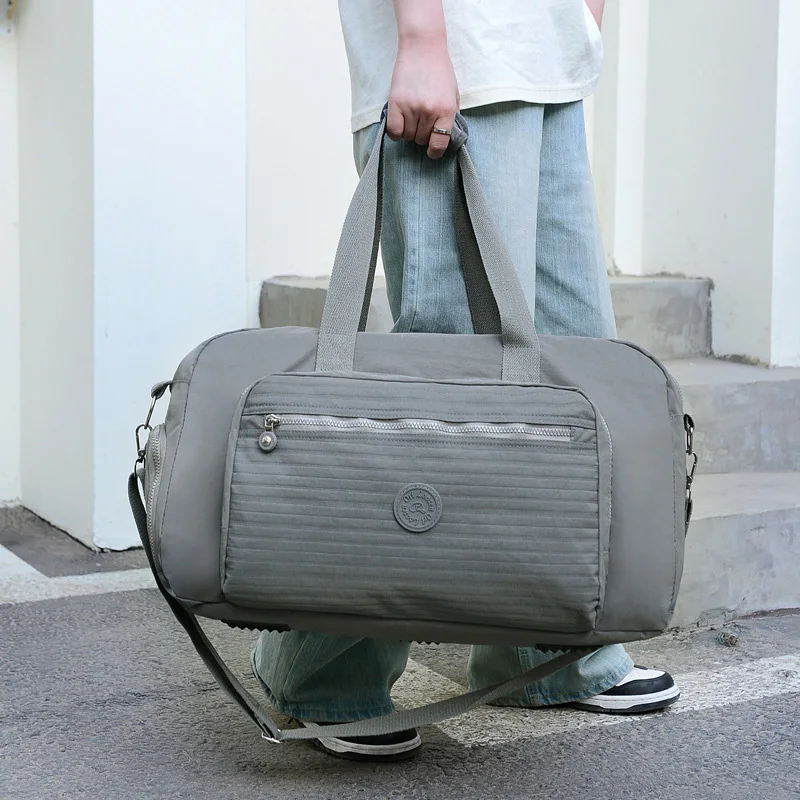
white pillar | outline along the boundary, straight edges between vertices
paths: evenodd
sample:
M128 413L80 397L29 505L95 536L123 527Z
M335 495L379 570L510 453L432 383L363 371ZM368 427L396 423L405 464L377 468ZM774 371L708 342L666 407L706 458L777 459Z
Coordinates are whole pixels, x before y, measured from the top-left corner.
M607 261L612 271L632 275L643 274L643 212L647 87L647 49L650 0L608 0L603 20L604 66L593 107L593 173Z
M733 8L727 0L618 0L610 2L606 27L607 65L596 100L594 165L607 251L610 262L625 274L681 274L714 280L713 343L716 354L743 357L774 365L800 365L800 317L793 308L800 289L800 229L796 223L800 197L800 115L795 97L800 71L796 53L800 7L792 0L743 0Z
M16 38L6 32L10 26L2 25L5 12L0 12L0 506L18 502L20 493L19 482L19 417L20 413L19 392L19 361L20 339L19 312L18 197L17 116L17 67Z
M800 61L797 36L800 29L800 4L795 0L781 0L779 16L775 156L775 191L774 196L771 354L771 362L783 365L800 366L800 315L797 310L800 299L800 105L798 101L798 88L800 84Z
M93 315L92 9L90 0L63 3L56 0L29 0L18 9L17 24L19 99L20 257L21 276L21 499L26 506L88 543L93 541L94 420Z
M776 117L776 62L778 23L778 0L749 0L736 4L735 11L727 0L652 2L648 56L647 146L645 194L644 264L646 271L663 271L710 277L715 281L713 336L715 352L726 355L740 355L771 362L772 254Z
M341 228L357 180L350 129L351 105L349 73L337 6L332 0L293 0L289 2L248 1L248 276L256 292L265 279L279 275L321 276L330 273Z
M23 436L22 502L91 546L117 549L135 545L137 538L127 506L124 483L134 456L132 432L147 408L149 385L171 375L182 356L207 336L244 325L246 277L245 198L245 0L184 0L113 3L87 1L29 0L21 6L19 25L23 299Z

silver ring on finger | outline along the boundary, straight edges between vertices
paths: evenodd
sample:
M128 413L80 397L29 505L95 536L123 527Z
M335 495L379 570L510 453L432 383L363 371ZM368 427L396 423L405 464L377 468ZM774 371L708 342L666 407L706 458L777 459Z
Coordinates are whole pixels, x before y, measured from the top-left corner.
M433 127L431 132L447 136L451 136L452 132L452 129L445 129L437 127Z

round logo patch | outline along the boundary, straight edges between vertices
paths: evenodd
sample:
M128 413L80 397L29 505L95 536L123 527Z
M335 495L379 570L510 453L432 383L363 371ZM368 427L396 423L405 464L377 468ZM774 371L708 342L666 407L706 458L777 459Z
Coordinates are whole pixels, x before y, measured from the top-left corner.
M404 486L396 497L394 504L394 514L399 524L410 532L421 533L429 530L435 526L441 517L442 509L442 502L439 494L432 486L421 483L415 483Z

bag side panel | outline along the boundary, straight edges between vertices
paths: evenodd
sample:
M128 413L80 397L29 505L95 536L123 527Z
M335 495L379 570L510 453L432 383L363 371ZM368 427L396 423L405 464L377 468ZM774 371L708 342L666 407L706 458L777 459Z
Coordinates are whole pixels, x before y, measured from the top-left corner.
M649 356L624 344L607 340L581 339L574 337L542 337L542 379L550 383L580 386L597 406L608 426L613 450L612 517L605 601L598 625L600 630L626 631L664 629L668 624L676 591L676 564L681 559L682 542L676 541L676 496L673 434L671 408L680 398L671 391L664 369Z
M173 396L168 414L168 448L170 457L161 487L160 558L163 572L171 590L177 597L200 602L218 602L223 599L220 583L220 535L223 482L228 437L234 410L244 389L257 378L277 368L290 368L295 364L304 369L312 368L316 342L315 332L307 329L266 329L231 333L207 342L193 366L184 391Z
M685 541L687 535L686 518L686 483L687 469L686 446L686 433L684 427L683 413L678 413L671 418L674 450L674 480L675 522L674 537L675 541L674 590L668 610L668 615L671 620L676 605L684 567Z

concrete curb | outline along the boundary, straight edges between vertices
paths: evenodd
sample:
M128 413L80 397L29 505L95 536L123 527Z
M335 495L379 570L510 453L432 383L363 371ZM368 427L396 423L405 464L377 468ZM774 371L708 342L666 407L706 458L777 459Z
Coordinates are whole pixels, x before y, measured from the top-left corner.
M680 593L672 624L678 626L715 624L757 612L800 607L800 583L797 576L800 559L800 473L701 475L695 481L695 515L687 537L684 574Z
M774 472L800 469L800 368L771 369L705 358L670 362L665 364L681 385L687 411L693 415L697 426L695 443L700 459L698 471L708 473Z

